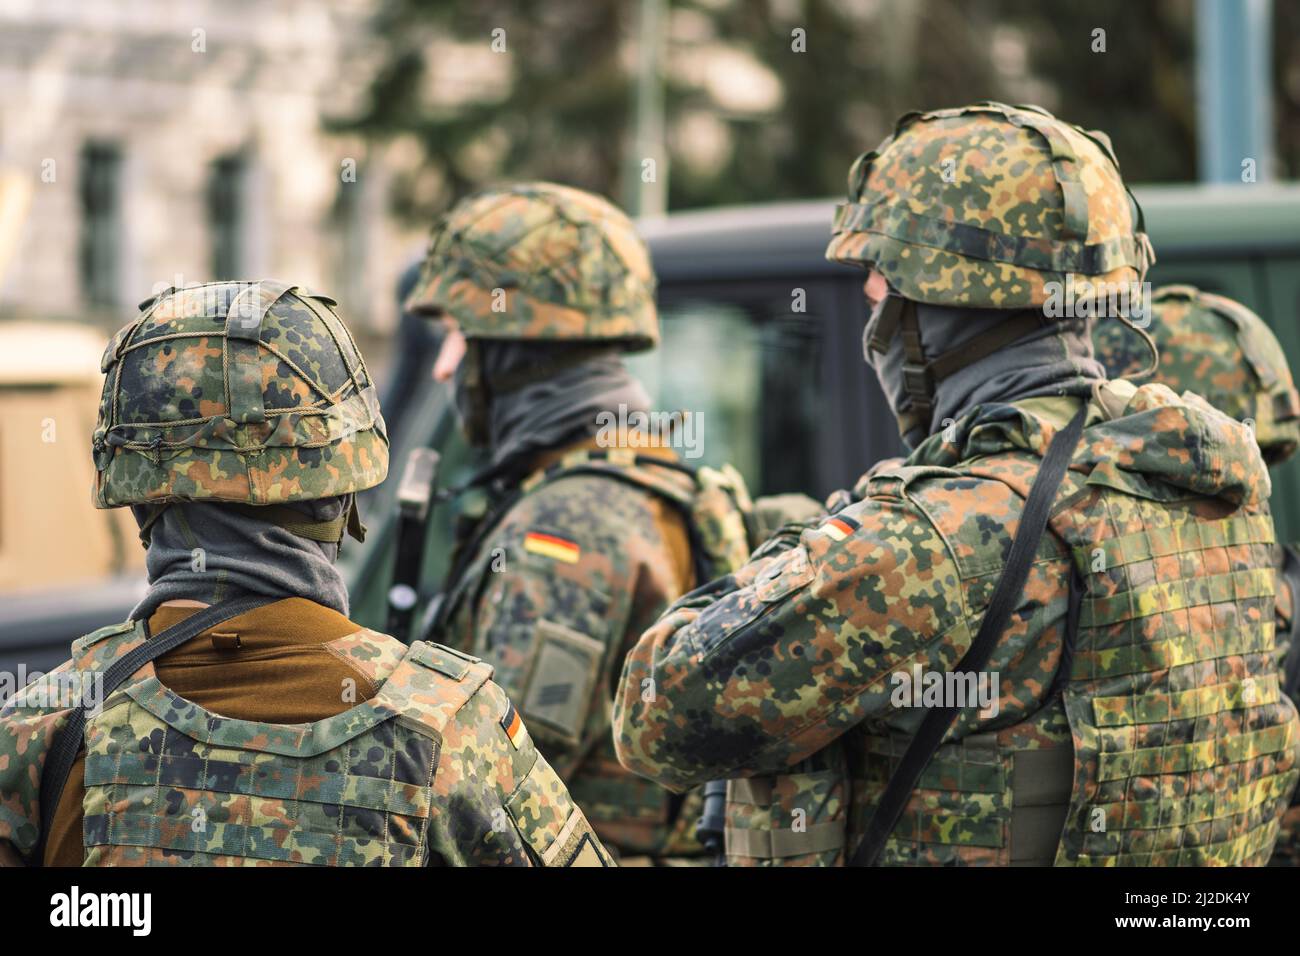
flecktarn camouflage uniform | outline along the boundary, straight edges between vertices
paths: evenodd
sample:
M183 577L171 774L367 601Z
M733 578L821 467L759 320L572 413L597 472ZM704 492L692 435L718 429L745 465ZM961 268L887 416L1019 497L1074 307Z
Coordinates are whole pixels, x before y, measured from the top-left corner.
M564 786L535 748L515 708L491 679L491 666L457 652L419 641L409 648L382 634L362 630L327 645L367 675L377 694L338 715L308 724L280 725L225 718L179 697L158 681L152 662L135 671L85 721L84 838L86 864L213 865L289 864L370 865L609 865L608 856ZM287 284L228 282L168 290L143 305L141 315L114 337L104 355L105 386L94 441L97 503L102 507L190 500L266 506L356 492L384 480L389 447L368 371L330 299ZM40 782L52 745L75 705L61 688L78 674L86 687L113 662L150 639L145 621L130 621L98 630L74 643L72 660L23 689L0 711L0 837L30 862L42 828ZM343 521L322 529L295 511L283 521L290 531L343 536Z
M84 822L85 865L548 865L610 865L602 846L531 738L486 664L443 647L418 641L408 648L386 635L364 630L326 645L330 652L346 656L378 689L377 695L334 717L307 724L281 725L225 718L182 699L159 682L150 663L113 693L86 726ZM144 622L129 622L98 630L75 643L72 661L24 688L0 712L0 836L25 856L35 844L39 822L38 776L55 735L67 721L57 689L70 669L93 675L147 639Z
M697 493L692 478L665 467L611 463L577 453L558 463L548 479L527 490L482 537L469 544L473 556L445 598L451 610L438 639L491 659L540 744L603 839L625 854L669 858L699 854L693 831L699 803L694 796L680 805L662 787L628 772L616 761L610 729L613 686L628 646L682 593L676 570L665 558L666 542L646 503L655 495L689 504ZM747 555L734 556L737 567Z
M1263 319L1240 302L1186 285L1160 287L1152 295L1152 315L1146 329L1157 347L1160 362L1150 380L1165 384L1177 393L1194 391L1223 413L1250 426L1266 463L1277 466L1293 457L1300 443L1300 400L1282 346ZM1295 701L1300 682L1300 661L1292 657L1296 592L1300 577L1300 561L1293 546L1278 547L1274 551L1278 573L1276 642L1284 680L1284 691ZM1093 337L1097 355L1113 379L1140 374L1148 362L1147 350L1132 332L1116 321L1101 321L1094 326ZM1293 804L1284 817L1271 864L1300 865L1300 805Z
M1264 863L1300 772L1300 720L1279 689L1273 642L1274 584L1268 475L1250 431L1197 399L1120 381L1100 385L1086 404L1070 396L978 405L920 444L904 462L874 469L822 522L772 538L734 577L676 603L629 654L615 703L615 741L624 765L676 789L719 777L753 780L732 798L757 810L730 816L728 844L767 863L840 863L849 858L925 712L895 700L900 673L949 674L968 649L1004 567L1029 489L1050 440L1085 406L1084 429L1015 611L984 670L996 680L996 709L963 708L912 792L880 858L894 864L1186 865ZM891 138L855 163L828 257L875 266L902 297L932 304L1027 310L1045 303L1049 282L1140 281L1150 252L1104 137L1064 124L1039 109L986 104L903 117ZM1066 630L1071 578L1078 580L1078 619L1069 656Z
M708 580L741 565L750 551L742 513L749 505L743 481L733 469L684 469L666 449L643 446L635 435L620 434L614 446L555 449L550 461L494 498L486 516L464 528L435 637L490 660L542 747L605 842L627 855L666 861L700 854L693 832L699 796L678 800L661 787L626 771L615 758L610 730L613 683L629 645L684 589L659 512L690 528L694 579ZM468 382L477 382L477 345L483 340L518 340L637 351L654 347L660 339L649 253L628 217L599 196L550 183L522 183L486 190L459 202L434 228L425 265L406 306L412 312L453 319L467 340Z

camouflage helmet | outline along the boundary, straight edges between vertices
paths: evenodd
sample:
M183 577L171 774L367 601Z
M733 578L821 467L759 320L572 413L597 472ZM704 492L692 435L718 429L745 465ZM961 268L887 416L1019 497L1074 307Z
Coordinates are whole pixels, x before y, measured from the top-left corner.
M169 289L140 304L140 314L113 336L100 361L105 380L93 442L95 506L162 505L172 502L220 502L267 506L353 493L378 485L388 473L388 439L372 380L348 330L335 312L335 301L290 284L265 280L258 282L220 282Z
M659 338L654 276L647 248L629 218L605 199L574 188L539 181L489 189L461 200L434 227L421 274L404 307L411 312L450 316L468 339L536 340L617 343L629 352L655 347Z
M882 145L856 159L849 175L849 202L838 207L826 256L833 261L874 266L903 298L932 305L1008 309L1042 306L1049 297L1048 283L1071 283L1083 289L1096 282L1139 283L1153 259L1139 207L1123 183L1108 137L1061 121L1039 107L983 102L960 108L905 114Z
M1147 330L1159 349L1159 365L1153 379L1178 392L1193 391L1233 418L1252 421L1256 437L1267 463L1277 464L1292 456L1300 445L1300 399L1280 343L1262 318L1239 302L1186 285L1170 285L1152 293L1152 321ZM1145 350L1124 324L1101 319L1092 329L1095 352L1112 379L1138 375L1145 363Z

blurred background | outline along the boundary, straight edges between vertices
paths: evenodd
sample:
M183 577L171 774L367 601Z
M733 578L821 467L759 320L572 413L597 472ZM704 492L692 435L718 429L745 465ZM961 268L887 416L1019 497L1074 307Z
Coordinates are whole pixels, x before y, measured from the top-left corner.
M91 509L89 445L103 342L152 291L221 278L287 277L335 295L381 383L393 391L401 321L396 285L420 252L432 216L476 186L511 178L549 178L607 194L641 218L649 235L689 232L703 209L839 197L852 159L887 135L900 112L986 99L1037 103L1075 123L1108 131L1131 183L1287 183L1300 173L1300 3L1289 0L1092 0L1086 4L1027 0L486 0L0 0L0 596L138 571L143 557L128 518ZM787 491L802 475L762 479L761 452L716 435L722 451L745 460L753 483ZM698 379L709 338L686 341L698 364L644 370L653 381ZM776 344L815 367L825 350L788 335ZM773 389L757 369L732 368L738 389ZM809 221L810 248L829 230L829 204ZM689 245L660 244L664 256L699 262ZM1292 330L1297 300L1268 319ZM734 397L712 420L723 424L746 403ZM810 392L784 405L789 408L821 406ZM863 464L834 459L829 470Z

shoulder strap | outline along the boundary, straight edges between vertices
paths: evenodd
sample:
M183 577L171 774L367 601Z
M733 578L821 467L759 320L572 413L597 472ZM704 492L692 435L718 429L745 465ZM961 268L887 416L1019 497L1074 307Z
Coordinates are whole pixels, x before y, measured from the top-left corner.
M1086 403L1067 426L1053 438L1027 496L1020 523L1012 543L1007 563L995 589L976 636L966 654L954 670L960 672L978 672L984 668L1019 601L1040 540L1046 528L1051 505L1081 438L1087 411ZM910 795L959 712L959 707L930 708L890 780L850 862L851 867L875 865L889 835L894 829Z
M111 663L105 671L103 679L103 694L104 700L128 678L143 666L214 626L279 599L262 595L248 595L222 602L200 610L145 642ZM71 769L84 742L84 726L91 707L84 705L72 713L69 720L55 741L43 765L40 794L40 836L33 855L36 865L41 864L51 822Z
M697 469L680 461L648 455L644 455L621 449L616 451L584 451L565 457L546 468L525 478L520 485L527 494L540 487L560 478L578 474L594 474L611 477L645 489L681 505L690 504L686 497L677 495L670 489L651 480L649 476L636 470L651 466L678 472L689 477L698 489L699 481Z

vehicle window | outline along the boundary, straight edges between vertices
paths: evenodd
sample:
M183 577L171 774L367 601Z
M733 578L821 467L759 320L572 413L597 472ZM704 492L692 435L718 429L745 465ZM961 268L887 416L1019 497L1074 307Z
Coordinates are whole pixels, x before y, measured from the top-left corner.
M1168 261L1157 261L1148 274L1153 289L1164 285L1177 284L1191 285L1208 292L1229 296L1257 309L1262 306L1258 301L1261 293L1248 261L1243 259L1205 260L1183 259L1172 259Z
M791 288L775 285L743 299L727 298L736 290L718 288L716 297L705 292L669 298L661 308L662 346L656 352L630 357L628 365L649 389L655 410L684 410L697 419L692 433L689 422L676 446L687 463L715 465L730 462L742 472L754 495L811 486L817 449L815 445L824 323L810 297L803 297L804 312L792 312Z

